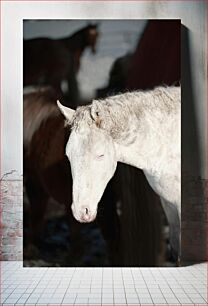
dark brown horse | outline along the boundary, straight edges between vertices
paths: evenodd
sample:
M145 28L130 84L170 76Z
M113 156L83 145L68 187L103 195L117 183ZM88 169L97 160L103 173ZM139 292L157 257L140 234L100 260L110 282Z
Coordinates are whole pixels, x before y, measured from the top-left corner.
M76 75L80 66L80 59L85 49L90 48L93 53L95 53L98 34L97 25L89 25L75 33L71 36L60 39L39 38L24 40L23 47L23 52L24 56L23 61L23 82L24 86L33 85L50 85L65 96L70 103L76 105L79 98L78 85L77 86ZM67 89L63 89L63 83L64 81Z

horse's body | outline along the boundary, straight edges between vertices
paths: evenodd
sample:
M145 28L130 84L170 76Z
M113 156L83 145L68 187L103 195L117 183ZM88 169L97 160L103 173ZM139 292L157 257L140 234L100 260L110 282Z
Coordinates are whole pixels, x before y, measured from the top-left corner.
M78 96L78 88L76 78L76 73L78 72L80 65L80 59L83 53L86 48L91 48L92 52L95 52L95 49L98 32L95 25L90 25L75 33L71 36L60 39L38 38L28 40L24 40L23 46L24 58L23 68L24 72L23 79L24 86L35 85L43 86L50 85L61 93L66 94L62 91L66 91L68 100L77 102ZM67 89L63 90L63 85L65 84Z
M175 253L179 255L180 243L180 216L181 194L181 173L180 128L180 87L161 87L145 92L141 91L123 94L100 101L93 101L91 105L78 108L74 111L59 104L61 110L72 127L72 131L66 147L66 152L71 164L73 183L73 198L72 209L74 217L81 222L90 222L96 218L98 204L106 186L116 170L117 162L122 162L142 169L151 186L160 197L170 226L170 242Z
M49 197L53 197L57 201L61 203L66 203L71 197L71 177L69 169L69 165L67 161L64 157L64 153L63 146L65 142L65 135L66 131L64 128L63 119L59 112L58 114L57 108L54 102L56 95L53 90L45 89L38 91L29 93L24 95L24 131L23 135L24 145L24 180L31 207L31 241L35 242L39 239L42 225Z

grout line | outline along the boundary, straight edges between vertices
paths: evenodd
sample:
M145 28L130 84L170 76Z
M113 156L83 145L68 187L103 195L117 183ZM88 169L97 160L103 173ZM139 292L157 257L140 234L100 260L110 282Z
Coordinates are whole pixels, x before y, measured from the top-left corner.
M142 269L141 271L142 277L146 286L147 290L148 290L150 297L152 301L152 304L154 304L151 294L147 285L146 281L142 272Z
M134 284L134 288L138 299L140 305L141 305L139 296L138 295L136 288L134 275L133 274L132 269L131 268L131 273L133 280Z

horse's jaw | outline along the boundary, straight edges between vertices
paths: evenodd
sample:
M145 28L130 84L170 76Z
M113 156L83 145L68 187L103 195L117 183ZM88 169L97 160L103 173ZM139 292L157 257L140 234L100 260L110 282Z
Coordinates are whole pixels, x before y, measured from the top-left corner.
M115 144L117 160L117 162L119 162L133 166L137 168L144 169L146 165L146 161L142 154L141 155L140 159L139 157L139 153L137 149L138 145L137 143L136 143L129 146L119 144Z

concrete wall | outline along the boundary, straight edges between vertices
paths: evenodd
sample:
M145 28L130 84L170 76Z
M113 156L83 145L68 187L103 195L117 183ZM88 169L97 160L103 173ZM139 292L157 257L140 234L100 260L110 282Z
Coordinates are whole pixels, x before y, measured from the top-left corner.
M0 256L1 260L22 260L22 248L23 224L22 219L23 207L22 203L23 199L22 193L23 195L22 180L4 180L1 182L1 186L2 194L1 199L2 201L0 209L1 214L0 227L1 243Z
M2 259L22 259L22 172L22 34L22 19L40 18L73 19L79 18L90 19L123 19L180 18L183 24L182 57L182 79L183 93L182 120L183 184L182 222L182 256L185 261L196 261L205 259L205 231L208 227L206 215L207 199L204 195L208 188L207 183L206 151L205 140L207 140L206 128L207 100L207 78L206 69L207 65L206 48L206 39L205 14L207 10L206 1L174 1L168 2L164 1L112 2L65 2L14 2L2 2L1 22L2 26L1 49L2 62L1 123L1 166L2 190L3 194L1 208L1 231L3 235L1 242Z

